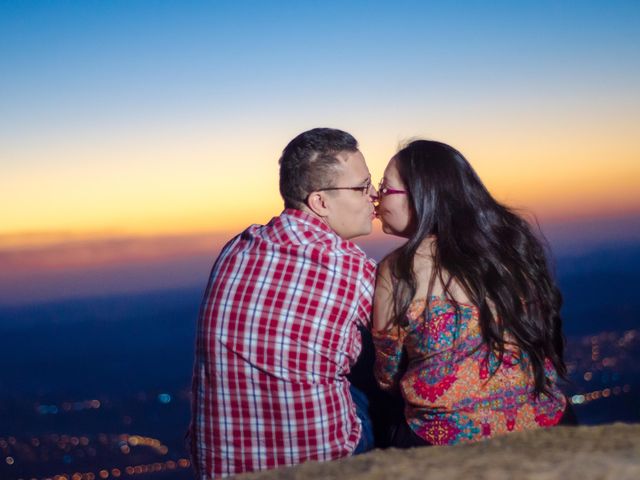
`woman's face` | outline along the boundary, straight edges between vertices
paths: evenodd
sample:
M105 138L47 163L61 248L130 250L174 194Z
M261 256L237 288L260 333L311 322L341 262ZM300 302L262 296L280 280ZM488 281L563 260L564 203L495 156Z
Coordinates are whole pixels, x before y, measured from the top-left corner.
M398 171L396 157L392 157L384 172L384 176L381 182L381 187L378 193L378 205L376 208L376 213L382 224L382 228L385 233L405 237L409 235L412 218L412 212L409 203L409 197ZM391 191L384 194L385 189L389 189ZM404 193L393 193L394 191L402 192Z

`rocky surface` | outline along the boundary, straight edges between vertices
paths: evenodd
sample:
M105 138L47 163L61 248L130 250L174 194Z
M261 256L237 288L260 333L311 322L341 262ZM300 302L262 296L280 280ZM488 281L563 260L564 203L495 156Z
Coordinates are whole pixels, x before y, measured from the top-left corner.
M319 463L311 462L294 467L241 475L235 478L255 480L280 479L284 480L343 479L355 480L396 479L441 479L452 480L489 479L493 480L520 479L548 480L555 479L640 480L640 424L619 424L590 427L562 427L511 434L476 444L448 447L425 447L406 450L378 450L359 456L332 462Z

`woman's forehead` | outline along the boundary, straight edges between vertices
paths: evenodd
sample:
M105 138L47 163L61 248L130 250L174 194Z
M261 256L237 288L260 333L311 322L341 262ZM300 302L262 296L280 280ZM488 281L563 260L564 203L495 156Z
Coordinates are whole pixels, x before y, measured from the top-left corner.
M387 178L391 177L392 178L399 178L399 173L397 167L396 157L392 157L389 162L384 172L384 177Z

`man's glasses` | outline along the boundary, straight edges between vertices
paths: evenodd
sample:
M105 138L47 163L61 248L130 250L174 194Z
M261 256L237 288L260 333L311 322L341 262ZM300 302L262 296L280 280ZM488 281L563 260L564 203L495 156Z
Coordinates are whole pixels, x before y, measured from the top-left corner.
M385 186L382 180L380 181L378 188L378 198L380 198L387 195L398 194L407 194L407 191L404 190L392 189Z
M366 196L370 192L372 185L371 179L367 181L364 185L355 187L329 187L317 189L316 191L327 191L340 190L344 190L361 191L362 196Z

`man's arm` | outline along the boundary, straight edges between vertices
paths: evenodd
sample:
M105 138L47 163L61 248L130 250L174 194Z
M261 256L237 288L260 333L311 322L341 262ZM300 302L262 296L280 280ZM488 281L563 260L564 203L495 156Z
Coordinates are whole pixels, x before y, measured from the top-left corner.
M358 322L367 329L371 329L371 321L374 299L374 290L376 271L376 265L374 261L370 259L366 259L363 263L362 272L358 282Z

